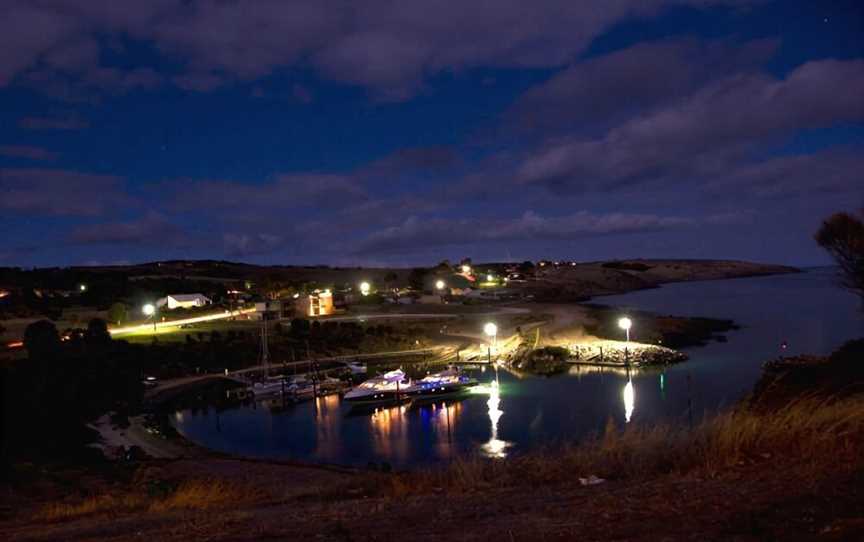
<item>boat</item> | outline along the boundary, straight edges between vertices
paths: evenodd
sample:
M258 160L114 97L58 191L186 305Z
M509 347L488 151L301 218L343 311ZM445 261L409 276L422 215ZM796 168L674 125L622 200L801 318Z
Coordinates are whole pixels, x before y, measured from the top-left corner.
M352 362L346 362L346 366L351 372L352 376L367 374L367 366L356 361Z
M271 377L264 381L256 383L250 388L255 397L260 398L283 394L296 398L310 397L314 395L315 388L312 381L303 376L284 377Z
M447 370L429 375L415 382L415 383L408 392L409 395L418 399L431 399L458 394L463 392L479 383L477 379L473 378L461 373L458 368L448 368Z
M344 399L347 403L354 405L370 405L375 404L398 403L410 399L409 393L413 386L412 380L408 379L403 371L397 369L367 380L355 387L345 394Z

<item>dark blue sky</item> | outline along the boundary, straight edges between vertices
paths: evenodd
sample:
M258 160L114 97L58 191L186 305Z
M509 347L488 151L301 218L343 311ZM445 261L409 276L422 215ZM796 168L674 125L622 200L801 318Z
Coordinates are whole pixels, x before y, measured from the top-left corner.
M819 2L723 0L460 2L154 0L150 1L5 0L0 7L0 195L0 265L65 265L179 258L221 258L263 263L363 265L432 263L441 259L595 259L637 257L735 258L815 265L827 261L811 238L821 219L832 212L864 208L864 7L856 0Z

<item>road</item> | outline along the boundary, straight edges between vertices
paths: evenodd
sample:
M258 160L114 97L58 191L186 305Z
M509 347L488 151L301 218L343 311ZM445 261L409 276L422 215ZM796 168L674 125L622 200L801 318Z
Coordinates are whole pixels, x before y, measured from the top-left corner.
M112 335L121 335L129 333L142 332L165 329L184 325L214 321L255 313L255 308L232 311L227 311L194 317L168 321L142 324L138 325L108 329Z

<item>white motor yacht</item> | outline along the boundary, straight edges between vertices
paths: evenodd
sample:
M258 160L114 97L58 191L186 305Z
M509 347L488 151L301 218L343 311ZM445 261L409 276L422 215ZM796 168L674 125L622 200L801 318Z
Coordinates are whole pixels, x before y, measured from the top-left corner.
M429 375L420 380L416 381L409 392L411 396L419 398L432 398L460 393L478 384L477 380L461 373L458 368L453 367L440 372Z
M352 389L343 397L348 403L358 405L367 405L379 403L393 403L398 402L408 397L413 385L411 380L407 378L404 372L398 369L365 381Z

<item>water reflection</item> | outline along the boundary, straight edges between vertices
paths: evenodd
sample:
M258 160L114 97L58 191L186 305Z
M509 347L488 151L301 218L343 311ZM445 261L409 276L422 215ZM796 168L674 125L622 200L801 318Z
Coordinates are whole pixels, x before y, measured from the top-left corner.
M623 389L623 398L625 409L625 423L629 423L632 417L635 405L635 393L632 381L632 378L629 378Z
M329 395L322 397L316 397L314 401L314 407L313 411L315 419L316 439L316 452L322 457L329 459L337 459L342 449L340 423L341 416L339 395Z
M489 385L489 398L487 402L488 409L491 426L491 435L489 441L480 447L487 456L495 458L502 458L506 457L506 449L512 444L498 438L498 423L503 413L500 407L500 387L497 378Z
M369 419L371 429L373 449L380 456L390 457L401 461L407 457L409 452L409 444L407 432L407 421L406 413L407 407L403 405L386 408L376 408L372 413Z

